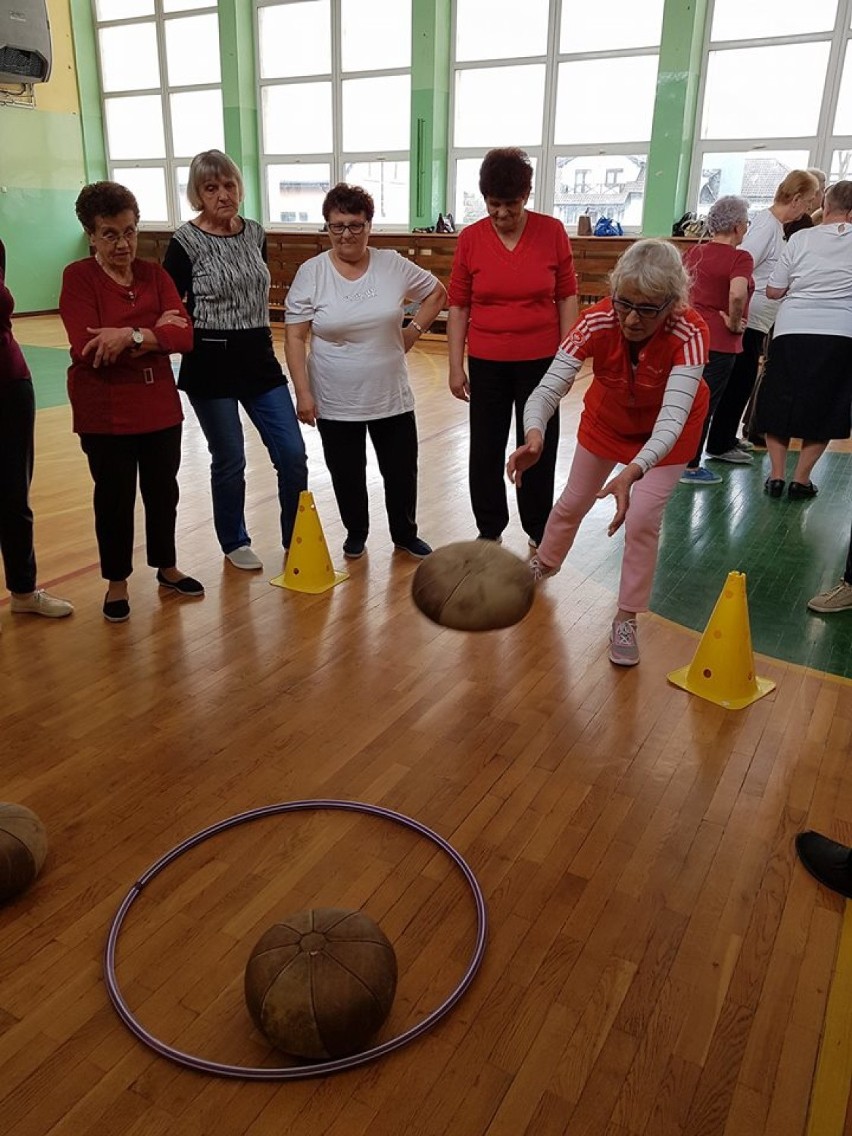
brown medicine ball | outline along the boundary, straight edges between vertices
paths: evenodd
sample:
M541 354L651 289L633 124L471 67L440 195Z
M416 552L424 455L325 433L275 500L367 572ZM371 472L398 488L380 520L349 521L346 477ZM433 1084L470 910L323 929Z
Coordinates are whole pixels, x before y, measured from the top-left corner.
M397 982L397 963L393 947L376 923L362 912L323 908L291 915L267 930L253 949L245 971L245 1000L254 1023L274 1046L293 1056L317 1060L336 1059L362 1050L382 1025L391 1009Z
M31 810L22 805L0 802L0 902L12 898L27 889L34 881L42 868L47 852L47 837L43 824Z
M519 622L528 612L533 602L534 582L527 563L492 541L470 541L450 544L435 551L422 562L415 573L412 584L412 596L417 607L428 617L443 626L466 631L479 631L507 627Z

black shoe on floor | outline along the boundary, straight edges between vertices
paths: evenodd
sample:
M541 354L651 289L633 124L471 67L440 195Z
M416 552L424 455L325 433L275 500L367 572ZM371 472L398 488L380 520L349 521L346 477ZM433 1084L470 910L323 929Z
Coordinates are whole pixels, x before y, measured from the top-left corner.
M343 545L343 554L346 559L354 560L362 557L365 551L366 538L359 538L348 536Z
M764 484L764 492L774 498L780 498L783 494L785 483L784 479L777 479L767 478Z
M397 550L403 551L415 558L419 559L423 559L433 551L431 547L424 541L418 537L414 537L404 543L395 541L394 546Z
M185 576L178 580L173 582L166 579L158 569L156 576L159 586L173 590L183 597L188 598L197 598L204 596L204 586L197 580L189 576Z
M791 481L788 487L788 496L790 499L799 500L812 498L816 496L818 492L818 487L811 482L804 484L795 481Z
M807 831L798 835L795 842L797 852L802 863L809 873L825 886L847 897L852 899L852 849L845 845L833 841L814 831Z
M102 610L104 617L107 621L116 623L123 622L129 619L130 615L130 607L128 599L123 599L110 601L107 594L105 598Z

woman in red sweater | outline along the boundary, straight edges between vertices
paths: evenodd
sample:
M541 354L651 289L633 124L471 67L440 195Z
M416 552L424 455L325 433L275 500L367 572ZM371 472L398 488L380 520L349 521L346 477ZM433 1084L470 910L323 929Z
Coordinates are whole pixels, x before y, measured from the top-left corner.
M480 186L489 216L463 230L458 239L449 289L448 349L450 389L454 396L470 403L469 487L479 538L499 541L509 519L504 473L505 454L514 410L517 444L523 444L523 413L527 398L544 375L560 343L578 316L577 284L570 244L561 221L526 209L532 186L532 166L526 153L516 148L490 150L480 169ZM541 541L553 500L555 465L559 434L558 415L550 419L539 464L516 486L520 520L533 548ZM468 374L464 367L465 344L468 349Z
M36 586L36 563L33 541L33 515L29 505L29 491L33 473L35 406L33 387L28 366L13 335L11 319L15 303L5 283L5 248L0 240L0 544L7 588L11 591L11 612L30 613L56 618L70 615L74 608L68 601L53 596Z
M144 505L148 564L156 569L157 583L183 597L203 596L203 585L176 568L175 532L183 413L168 354L192 350L193 337L189 319L171 279L158 264L136 259L139 210L132 192L113 182L100 182L84 187L76 202L76 213L96 253L65 268L59 309L71 346L68 388L74 423L94 481L94 512L102 575L109 582L102 613L109 622L122 622L130 616L127 581L131 574L137 477Z

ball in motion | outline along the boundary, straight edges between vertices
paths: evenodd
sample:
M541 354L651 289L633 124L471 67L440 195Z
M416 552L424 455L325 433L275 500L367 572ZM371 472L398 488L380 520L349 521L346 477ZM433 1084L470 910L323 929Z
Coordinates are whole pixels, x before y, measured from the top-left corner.
M22 805L0 802L0 902L14 897L26 890L34 881L42 868L47 852L47 836L42 822L31 810Z
M527 563L494 542L485 540L453 543L436 550L420 564L413 578L412 596L417 607L429 618L443 626L460 630L479 631L507 627L517 623L527 614L533 602L534 582Z
M245 999L253 1021L272 1044L292 1056L318 1060L336 1059L361 1051L385 1021L393 1001L397 980L397 960L392 946L377 924L362 912L323 908L291 915L267 930L253 949L245 971Z

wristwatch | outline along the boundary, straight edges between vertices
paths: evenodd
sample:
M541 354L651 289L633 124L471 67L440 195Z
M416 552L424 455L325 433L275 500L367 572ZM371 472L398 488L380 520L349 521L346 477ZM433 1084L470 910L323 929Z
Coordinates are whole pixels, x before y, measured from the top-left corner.
M143 345L144 341L144 336L142 331L138 328L132 328L131 342L134 346L139 347Z

